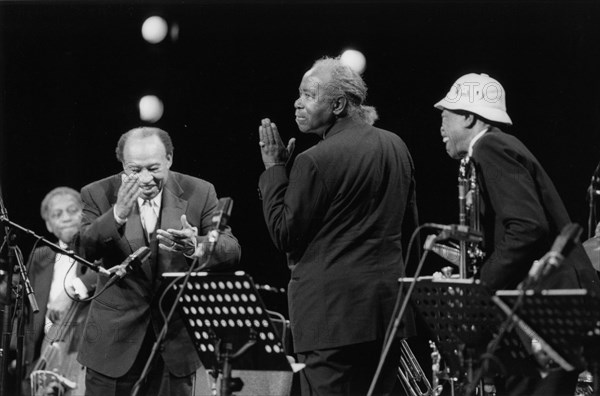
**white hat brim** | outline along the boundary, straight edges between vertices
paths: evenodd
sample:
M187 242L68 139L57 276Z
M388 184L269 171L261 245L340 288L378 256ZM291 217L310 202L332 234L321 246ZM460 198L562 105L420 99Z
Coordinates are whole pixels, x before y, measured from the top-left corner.
M464 104L451 102L444 98L435 104L434 103L434 107L440 110L446 109L451 110L462 110L471 112L491 121L512 125L512 121L506 111L499 109L495 109L487 107L473 106L464 106Z

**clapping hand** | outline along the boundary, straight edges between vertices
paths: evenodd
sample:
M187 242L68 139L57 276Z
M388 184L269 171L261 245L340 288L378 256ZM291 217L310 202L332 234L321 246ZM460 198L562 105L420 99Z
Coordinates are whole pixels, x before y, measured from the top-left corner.
M137 203L137 198L141 195L140 183L137 174L133 173L129 175L121 174L122 182L118 190L117 201L115 205L115 215L121 219L126 219L131 213L134 207Z
M182 215L181 220L182 228L178 230L172 229L163 230L159 229L157 231L157 238L159 242L159 248L166 251L182 253L187 256L191 256L196 252L197 244L198 228L191 225L187 220L186 215Z

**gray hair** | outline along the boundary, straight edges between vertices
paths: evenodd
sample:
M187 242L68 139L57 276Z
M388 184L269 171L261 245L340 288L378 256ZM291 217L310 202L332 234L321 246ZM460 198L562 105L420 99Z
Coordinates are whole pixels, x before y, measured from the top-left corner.
M131 136L135 134L141 137L158 136L165 148L167 155L173 155L174 147L171 139L168 133L160 128L154 127L147 127L145 126L132 129L121 135L115 150L117 159L122 163L123 161L123 155L124 147L127 141Z
M62 195L71 195L75 200L79 207L82 208L83 204L81 198L80 193L72 188L63 186L55 188L48 193L46 195L42 201L40 209L40 213L42 218L46 221L49 219L49 206L50 202L55 196Z
M371 125L379 118L376 109L372 106L368 106L364 105L367 95L367 87L361 76L349 66L343 63L339 57L333 58L329 57L325 57L315 62L311 70L323 70L329 72L331 78L324 90L324 96L334 98L342 96L346 98L347 102L347 112L349 117L354 117Z

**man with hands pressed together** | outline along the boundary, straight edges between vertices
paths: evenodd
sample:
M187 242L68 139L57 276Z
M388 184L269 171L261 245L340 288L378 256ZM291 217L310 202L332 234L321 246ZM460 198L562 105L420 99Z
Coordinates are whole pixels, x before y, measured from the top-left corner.
M322 140L296 157L289 173L285 166L294 147L294 139L284 146L275 124L264 118L259 128L261 153L265 168L260 177L259 186L263 200L263 214L272 239L280 250L286 252L291 273L288 291L288 300L294 347L300 362L306 365L300 373L302 395L366 395L377 366L387 325L390 321L398 288L398 278L404 275L402 240L403 223L413 227L418 223L416 208L414 170L412 159L404 142L396 134L371 126L377 118L375 108L364 105L367 87L361 77L338 59L325 58L316 62L303 77L299 89L299 98L294 102L296 121L300 132L317 134ZM400 346L395 344L391 349L374 394L389 394L394 386ZM403 336L411 335L412 316L408 314L400 332Z
M217 205L217 196L213 185L203 180L169 170L173 160L173 144L167 132L155 127L139 127L131 130L121 136L116 149L117 158L123 164L123 172L89 184L81 190L84 204L81 246L88 259L102 259L104 267L109 268L119 264L140 247L149 246L151 257L92 301L79 358L87 368L86 395L129 395L142 371L154 342L163 325L158 309L158 293L162 272L187 271L194 255L202 261L207 232L212 228L212 214ZM181 317L176 313L169 324L169 330L139 395L191 395L194 387L194 374L201 364ZM240 256L240 246L228 227L216 243L209 265L236 263ZM100 274L97 290L101 290L109 278Z

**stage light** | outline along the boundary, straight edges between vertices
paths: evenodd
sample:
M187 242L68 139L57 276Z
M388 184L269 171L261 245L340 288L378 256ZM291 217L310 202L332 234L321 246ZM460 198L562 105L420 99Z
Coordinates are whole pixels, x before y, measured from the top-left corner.
M343 52L340 58L341 61L360 74L365 70L366 64L366 59L364 55L359 51L350 49Z
M143 24L141 29L143 38L150 43L155 44L160 42L165 39L168 33L168 26L166 21L162 17L158 16L153 16L146 19Z
M178 40L179 36L179 30L180 32L179 25L176 23L172 23L171 26L169 33L170 37L173 42L175 42Z
M140 99L139 103L139 107L140 119L147 122L153 123L158 121L162 116L164 111L164 107L162 101L157 97L153 95L146 95Z

